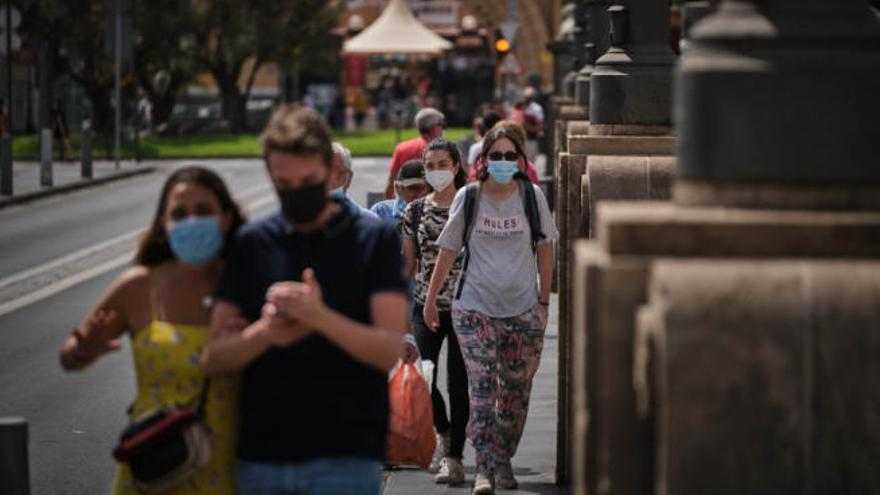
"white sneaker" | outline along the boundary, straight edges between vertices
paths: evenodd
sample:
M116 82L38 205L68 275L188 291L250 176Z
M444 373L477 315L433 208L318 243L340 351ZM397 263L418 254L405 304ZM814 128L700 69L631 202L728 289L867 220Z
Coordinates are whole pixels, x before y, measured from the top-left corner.
M464 473L464 468L461 460L453 457L444 457L441 461L439 470L433 479L436 484L456 484L463 483L465 478Z
M482 473L478 473L476 476L474 486L472 491L472 495L490 495L494 494L493 477L489 475Z
M428 468L428 472L433 474L438 472L441 466L440 464L443 459L448 455L450 442L451 441L448 433L444 435L436 434L436 446L433 454L431 463Z
M512 490L518 488L518 483L514 476L511 463L509 462L497 463L495 467L495 476L496 486L500 489L508 489Z

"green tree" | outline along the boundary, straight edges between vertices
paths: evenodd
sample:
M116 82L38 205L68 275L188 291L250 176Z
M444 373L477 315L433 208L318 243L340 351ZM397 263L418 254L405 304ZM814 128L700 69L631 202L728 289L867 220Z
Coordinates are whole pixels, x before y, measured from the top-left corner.
M153 123L165 123L170 116L179 93L201 69L196 60L194 11L191 2L182 2L178 0L151 0L149 1L134 1L132 8L132 21L135 32L134 47L134 63L132 69L139 85L153 104Z
M114 83L114 68L112 59L106 54L104 43L105 17L103 1L97 0L30 0L21 5L23 22L20 29L29 43L44 45L47 59L54 75L65 74L83 88L91 104L93 127L100 132L109 133L113 123L111 100Z
M220 92L223 115L234 133L246 130L246 102L250 95L257 72L266 62L275 61L295 68L303 54L319 51L334 43L330 31L337 21L338 11L334 3L323 0L254 0L247 2L236 0L203 0L196 3L194 19L196 60L211 74ZM243 74L246 61L253 56L255 62L247 73ZM238 84L243 79L244 85Z

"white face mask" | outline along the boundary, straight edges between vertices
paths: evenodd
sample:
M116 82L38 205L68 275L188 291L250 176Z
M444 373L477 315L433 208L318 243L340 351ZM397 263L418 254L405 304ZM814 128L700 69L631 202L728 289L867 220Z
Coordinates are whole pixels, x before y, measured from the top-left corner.
M426 180L435 191L441 191L445 189L453 182L454 178L453 171L445 170L426 171Z

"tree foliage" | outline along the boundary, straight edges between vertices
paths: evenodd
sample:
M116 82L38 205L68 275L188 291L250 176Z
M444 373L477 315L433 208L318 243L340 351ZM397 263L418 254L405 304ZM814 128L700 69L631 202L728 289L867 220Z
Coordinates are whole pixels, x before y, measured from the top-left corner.
M322 0L153 0L130 0L135 51L131 71L137 82L153 103L156 121L162 122L170 113L179 91L187 85L197 73L204 71L212 75L220 94L223 111L232 131L239 132L246 128L246 104L258 70L270 61L295 71L306 63L320 66L332 53L333 42L330 31L336 24L338 16L337 2ZM112 126L112 97L114 81L114 61L105 51L106 0L26 0L21 6L24 22L21 30L28 40L45 44L55 75L66 74L84 89L91 103L95 128L103 131ZM255 64L245 64L253 56Z
M338 12L333 4L324 0L253 0L246 3L235 0L204 0L196 3L195 14L196 60L213 76L221 96L224 117L228 120L232 131L239 132L246 128L246 102L251 92L257 72L266 62L274 61L286 66L295 66L308 53L321 51L321 47L331 44L330 30L336 23ZM244 74L245 62L252 57L255 61Z

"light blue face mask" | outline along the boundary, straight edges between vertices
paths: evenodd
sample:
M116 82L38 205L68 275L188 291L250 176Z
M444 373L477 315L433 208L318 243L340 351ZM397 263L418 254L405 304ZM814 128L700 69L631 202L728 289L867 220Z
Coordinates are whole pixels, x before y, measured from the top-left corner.
M397 208L397 212L396 212L398 216L402 215L406 208L407 204L404 200L398 198L396 204Z
M346 195L343 187L339 187L334 189L329 192L330 197L342 200L343 199L344 199Z
M498 183L505 184L509 182L518 170L518 162L501 160L494 161L490 160L488 163L488 172L493 179Z
M184 220L168 223L167 230L171 250L178 259L185 264L197 268L203 266L214 258L220 250L222 243L219 218L215 216L205 216L203 217L191 217Z

